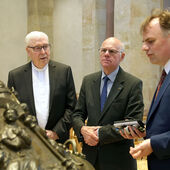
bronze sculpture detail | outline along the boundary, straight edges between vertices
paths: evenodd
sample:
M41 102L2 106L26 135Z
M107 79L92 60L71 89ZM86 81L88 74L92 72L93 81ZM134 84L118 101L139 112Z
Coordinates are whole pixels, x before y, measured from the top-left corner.
M19 102L16 96L16 93L13 89L12 91L7 88L1 80L0 82L0 170L62 170L92 170L94 169L91 164L87 162L82 154L76 152L76 147L74 141L70 140L66 141L65 145L57 143L53 140L47 138L44 130L37 125L35 117L29 114L29 110L26 104ZM73 151L71 152L66 146L72 142Z

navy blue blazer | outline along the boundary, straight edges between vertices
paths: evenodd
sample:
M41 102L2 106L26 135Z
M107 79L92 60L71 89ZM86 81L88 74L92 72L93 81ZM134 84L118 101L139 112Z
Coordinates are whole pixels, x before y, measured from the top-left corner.
M153 153L152 154L148 156L148 166L149 170L170 170L170 72L166 77L161 87L157 96L156 100L154 100L155 96L155 94L148 114L146 128L146 138L150 138L151 140L151 145L153 149Z

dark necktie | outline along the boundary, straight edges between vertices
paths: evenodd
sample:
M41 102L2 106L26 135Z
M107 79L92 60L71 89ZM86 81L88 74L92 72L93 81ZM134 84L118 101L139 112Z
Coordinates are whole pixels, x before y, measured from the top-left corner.
M104 105L107 98L107 83L109 79L106 75L104 78L104 84L101 95L101 112L103 109Z
M163 69L161 77L158 85L155 97L155 100L157 96L162 84L163 84L163 82L167 74L166 73L164 69Z

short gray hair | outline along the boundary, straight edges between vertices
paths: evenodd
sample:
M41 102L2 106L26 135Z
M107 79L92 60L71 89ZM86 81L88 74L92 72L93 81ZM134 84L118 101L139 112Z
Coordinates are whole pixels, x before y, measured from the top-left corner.
M46 37L49 42L49 40L47 34L43 33L45 32L35 31L31 31L33 32L28 33L25 38L26 47L27 46L30 44L31 40L37 37Z

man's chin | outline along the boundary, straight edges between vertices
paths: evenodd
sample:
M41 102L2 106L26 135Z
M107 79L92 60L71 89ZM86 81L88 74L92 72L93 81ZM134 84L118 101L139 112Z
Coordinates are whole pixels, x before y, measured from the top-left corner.
M39 65L38 69L39 67L40 69L45 67L46 65L47 63L48 65L48 61L42 61Z
M106 67L110 67L110 63L109 62L105 62L101 64L103 65L101 66Z
M150 63L154 64L158 64L159 63L154 60L150 59Z

